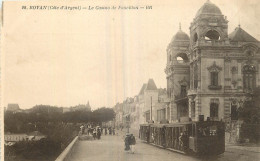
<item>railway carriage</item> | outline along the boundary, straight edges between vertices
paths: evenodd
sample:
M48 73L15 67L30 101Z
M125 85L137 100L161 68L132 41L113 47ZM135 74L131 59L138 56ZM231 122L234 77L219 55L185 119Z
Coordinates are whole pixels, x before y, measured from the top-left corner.
M199 121L197 122L185 122L181 123L161 124L144 124L140 125L140 139L148 143L168 149L179 152L186 153L192 153L202 155L217 155L225 152L225 138L224 123L219 121Z

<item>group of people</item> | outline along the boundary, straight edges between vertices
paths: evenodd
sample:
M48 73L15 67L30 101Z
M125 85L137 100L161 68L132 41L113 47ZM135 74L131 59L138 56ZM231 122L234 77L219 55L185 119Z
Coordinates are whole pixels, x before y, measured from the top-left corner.
M95 128L94 128L92 133L94 140L97 139L99 139L97 140L101 139L102 129L98 126Z
M136 142L135 138L133 134L126 134L125 141L125 151L131 151L129 152L134 153L135 151L135 146Z
M101 135L103 130L100 126L93 127L92 125L86 125L82 124L80 127L80 135L85 135L83 134L92 135L95 141L95 139L101 139Z
M87 125L82 124L80 127L80 135L85 135L83 134L92 135L95 141L95 139L96 139L100 140L98 139L101 139L101 135L103 134L107 135L107 134L111 135L115 135L115 128L111 127L105 127L103 128L99 126Z
M115 135L115 128L109 127L107 127L109 128L105 127L105 135L109 134L110 135Z

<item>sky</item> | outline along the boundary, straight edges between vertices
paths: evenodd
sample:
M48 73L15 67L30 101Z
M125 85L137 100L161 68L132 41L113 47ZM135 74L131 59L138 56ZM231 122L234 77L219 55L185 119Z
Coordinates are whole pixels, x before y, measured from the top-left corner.
M147 82L149 78L153 78L158 88L166 88L166 76L164 72L166 65L166 48L175 34L179 29L179 22L183 31L189 35L189 27L196 13L207 0L166 0L162 2L151 0L126 0L122 1L116 0L95 0L90 1L70 1L64 2L48 1L36 2L9 2L4 5L4 20L2 32L2 51L3 55L1 59L2 89L2 106L7 106L8 103L18 103L21 109L30 108L37 104L42 104L67 107L89 102L93 109L101 107L111 107L127 98L138 94L143 84ZM218 6L229 21L229 34L240 24L242 28L254 37L260 41L260 3L255 0L210 0ZM153 10L123 10L109 11L105 10L83 11L59 11L21 10L21 5L35 5L40 3L44 5L90 6L123 5L153 5Z

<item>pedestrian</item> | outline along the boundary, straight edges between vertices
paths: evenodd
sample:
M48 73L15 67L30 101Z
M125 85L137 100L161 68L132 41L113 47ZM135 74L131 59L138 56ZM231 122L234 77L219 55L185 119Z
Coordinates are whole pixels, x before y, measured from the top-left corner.
M127 133L124 141L125 141L125 151L129 151L130 149L130 144L129 143L130 139L130 135L128 134Z
M129 138L130 149L132 154L134 154L135 150L135 146L136 142L135 138L133 134L131 134Z
M95 140L97 136L97 132L95 128L94 128L93 132L93 136L94 140Z
M146 138L148 144L150 141L150 133L148 129L146 131Z
M99 127L97 130L97 139L99 140L101 137L101 129Z
M80 135L84 134L83 133L83 127L85 126L81 125L80 128Z
M107 135L107 128L105 126L105 135Z
M85 132L85 125L83 125L82 132L83 136Z
M180 146L181 150L186 151L188 148L188 135L186 131L185 131L182 133L181 134L179 138L180 142Z
M113 135L115 135L115 128L113 128Z
M113 134L112 133L112 130L110 126L109 128L109 135Z

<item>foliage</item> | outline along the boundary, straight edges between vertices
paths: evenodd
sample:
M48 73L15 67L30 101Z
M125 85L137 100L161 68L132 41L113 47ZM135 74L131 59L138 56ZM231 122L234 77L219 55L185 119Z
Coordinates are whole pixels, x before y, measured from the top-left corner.
M98 109L94 111L93 112L93 116L96 116L93 119L93 121L98 122L105 122L110 121L115 117L115 113L113 109L109 108L108 108L103 107Z
M52 106L44 105L37 105L30 109L17 113L6 111L4 116L5 132L18 133L29 133L33 131L38 131L47 136L47 138L39 141L24 141L16 143L14 146L5 146L5 160L9 161L14 160L28 161L35 160L41 161L46 160L54 160L67 146L73 139L78 133L80 123L86 123L91 122L97 124L108 121L113 120L115 114L113 109L104 107L93 111L85 110L80 110L63 113L62 108Z
M42 139L38 141L25 141L17 142L15 145L11 146L5 146L5 160L9 160L14 157L17 158L14 160L53 160L58 157L58 155L62 152L78 133L79 127L75 125L71 124L57 123L50 123L46 124L42 123L41 124L38 129L48 137L46 139Z
M243 104L243 106L238 109L238 111L239 119L244 120L245 123L254 124L259 124L260 122L260 89L259 87L255 89L252 95L250 100L246 100Z
M16 113L10 112L7 111L4 116L5 130L5 132L20 133L26 133L37 130L40 131L46 128L46 124L51 123L62 123L60 122L69 123L85 123L92 122L97 123L106 122L111 120L115 117L115 113L113 109L103 107L93 111L86 111L82 110L74 111L63 113L61 109L61 108L44 105L39 105L35 106L31 109L25 112L20 112Z

